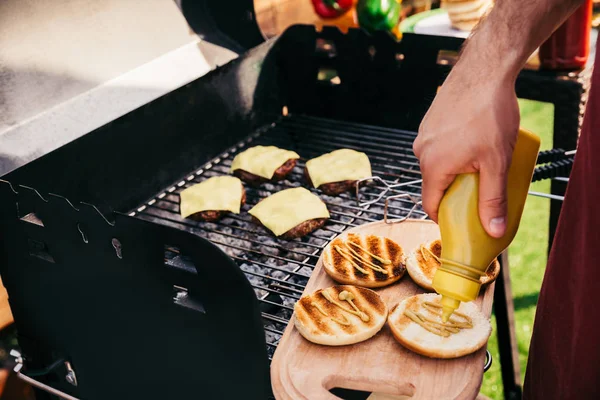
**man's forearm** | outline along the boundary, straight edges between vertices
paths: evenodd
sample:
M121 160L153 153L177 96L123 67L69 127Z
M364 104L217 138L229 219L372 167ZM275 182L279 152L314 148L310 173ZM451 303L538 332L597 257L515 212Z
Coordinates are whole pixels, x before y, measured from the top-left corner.
M494 8L486 19L481 24L469 40L462 53L461 62L468 65L462 66L470 69L485 65L481 70L472 72L488 76L503 76L507 78L515 79L519 72L535 49L543 43L561 23L562 24L585 0L497 0Z

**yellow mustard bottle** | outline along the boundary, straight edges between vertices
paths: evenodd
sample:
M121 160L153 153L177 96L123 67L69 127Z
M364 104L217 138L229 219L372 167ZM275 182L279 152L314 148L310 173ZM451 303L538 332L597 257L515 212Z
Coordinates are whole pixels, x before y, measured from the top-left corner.
M537 135L520 128L517 138L507 180L507 190L508 210L505 235L500 238L495 238L487 234L480 220L478 208L479 188L479 173L462 174L457 176L444 195L439 206L438 219L442 244L441 265L436 272L433 279L433 288L442 296L441 303L443 310L442 318L445 322L459 306L461 301L467 302L475 300L478 296L481 284L479 279L485 272L490 264L512 241L518 228L536 163L540 145L540 139Z

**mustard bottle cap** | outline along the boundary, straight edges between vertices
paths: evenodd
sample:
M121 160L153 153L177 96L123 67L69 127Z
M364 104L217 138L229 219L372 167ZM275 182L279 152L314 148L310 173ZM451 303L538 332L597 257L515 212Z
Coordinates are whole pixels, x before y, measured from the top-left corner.
M460 305L460 301L455 299L448 296L442 295L441 301L442 309L442 320L443 322L447 322L450 317L453 313Z

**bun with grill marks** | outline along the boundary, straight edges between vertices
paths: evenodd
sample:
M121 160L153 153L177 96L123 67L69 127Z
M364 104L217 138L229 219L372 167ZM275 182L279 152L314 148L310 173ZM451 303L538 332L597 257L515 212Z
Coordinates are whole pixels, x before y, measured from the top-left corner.
M441 264L440 260L442 249L442 244L440 239L428 243L422 244L413 250L409 255L406 262L407 270L414 282L425 290L434 291L432 284L435 273ZM486 274L481 277L480 281L482 285L488 284L494 281L498 277L500 270L500 263L496 258L486 270Z
M405 273L405 253L401 246L392 240L381 236L350 233L337 238L327 246L323 253L323 265L326 272L332 279L339 283L356 285L371 288L387 286L399 280Z
M427 293L408 297L392 308L388 318L388 324L395 339L405 347L419 354L433 358L457 358L474 352L486 345L491 333L491 325L489 320L474 302L463 302L450 318L447 324L442 323L441 312L440 295L432 293Z
M352 344L364 341L374 336L383 326L387 320L388 308L379 295L370 289L347 285L341 285L318 290L311 294L303 296L295 305L294 320L295 327L303 337L313 343L332 346L339 346Z

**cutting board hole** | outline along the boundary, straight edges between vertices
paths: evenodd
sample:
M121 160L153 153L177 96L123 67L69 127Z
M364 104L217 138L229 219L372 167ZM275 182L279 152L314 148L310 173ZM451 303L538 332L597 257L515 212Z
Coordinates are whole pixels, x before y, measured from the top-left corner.
M373 393L369 392L337 387L330 390L330 393L341 399L346 400L409 400L413 397L410 395L393 395L381 393Z
M329 390L332 394L344 400L367 400L371 394L370 392L361 391L343 388L337 387Z

